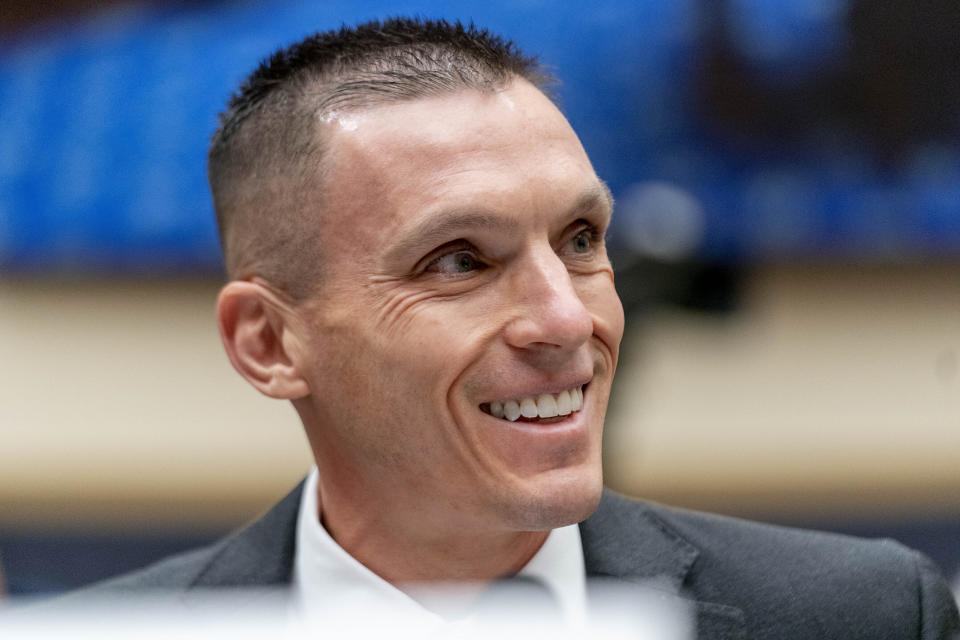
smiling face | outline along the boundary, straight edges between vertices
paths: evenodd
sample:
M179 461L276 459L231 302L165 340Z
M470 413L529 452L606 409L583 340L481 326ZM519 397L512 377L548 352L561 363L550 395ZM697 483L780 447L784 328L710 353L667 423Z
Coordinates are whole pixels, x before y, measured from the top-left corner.
M595 508L601 491L601 433L624 320L603 240L611 214L610 200L572 129L549 99L520 79L496 94L470 91L359 110L323 124L329 150L322 210L323 276L317 297L301 305L304 349L297 365L311 392L296 402L320 469L322 501L362 506L384 522L405 522L437 533L458 529L512 531L543 530L582 520Z

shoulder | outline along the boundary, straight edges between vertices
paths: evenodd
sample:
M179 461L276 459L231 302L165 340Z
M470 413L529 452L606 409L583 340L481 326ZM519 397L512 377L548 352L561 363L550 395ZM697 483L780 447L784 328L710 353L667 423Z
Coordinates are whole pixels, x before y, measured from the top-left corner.
M159 590L183 590L191 587L228 542L229 538L208 546L171 556L138 570L97 583L83 590L84 594L94 596L114 593Z
M243 587L266 587L287 585L291 579L295 550L295 532L303 484L301 483L263 516L248 526L235 532L208 546L167 558L137 571L96 584L78 593L95 596L146 591L184 591L195 588L208 589Z
M738 567L749 567L749 572L764 574L768 568L789 566L793 569L823 580L839 573L849 579L856 578L860 572L868 570L877 578L877 571L888 571L898 576L911 570L919 554L890 539L867 539L838 534L763 523L726 516L658 505L644 505L650 514L700 550L698 561L701 570L713 568L732 570Z
M650 526L691 549L691 562L682 588L698 600L721 603L742 609L747 618L761 624L813 629L829 635L842 630L849 637L910 638L951 638L957 631L956 605L942 577L926 557L892 540L873 540L779 526L635 501L610 493L605 495L600 508L601 521L616 522L621 526Z
M143 598L156 605L176 606L180 602L217 555L225 540L217 544L172 556L141 569L96 583L23 608L21 613L28 617L40 615L73 615L81 611L96 610L105 606L112 607L121 602L133 604L144 602Z

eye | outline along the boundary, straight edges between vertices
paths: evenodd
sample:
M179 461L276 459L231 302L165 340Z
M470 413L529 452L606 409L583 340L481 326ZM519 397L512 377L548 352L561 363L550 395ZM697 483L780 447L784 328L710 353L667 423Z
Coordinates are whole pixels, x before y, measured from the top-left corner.
M565 250L573 254L584 255L594 253L602 242L602 237L599 230L595 226L589 225L585 225L575 232L567 241Z
M593 243L593 232L589 229L583 229L571 239L571 249L576 253L587 253L591 250Z
M476 254L471 248L459 247L441 255L432 260L424 270L428 272L451 275L455 275L468 273L486 268L486 264L477 258Z

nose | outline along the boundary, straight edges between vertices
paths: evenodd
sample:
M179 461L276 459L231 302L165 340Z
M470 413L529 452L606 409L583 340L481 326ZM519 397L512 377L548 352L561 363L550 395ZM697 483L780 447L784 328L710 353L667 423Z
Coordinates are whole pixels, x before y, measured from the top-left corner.
M574 350L588 340L593 332L593 320L576 289L570 274L562 259L548 246L542 251L533 253L516 265L517 269L511 281L514 306L518 312L505 327L505 339L511 346L548 352L564 350Z

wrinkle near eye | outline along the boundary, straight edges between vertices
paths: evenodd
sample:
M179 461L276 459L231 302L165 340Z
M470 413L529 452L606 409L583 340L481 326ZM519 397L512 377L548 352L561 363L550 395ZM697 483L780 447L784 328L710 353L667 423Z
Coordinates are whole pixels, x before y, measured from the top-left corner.
M404 330L412 319L416 316L415 310L419 304L435 296L435 292L428 290L417 291L409 290L407 291L395 291L385 297L384 304L378 306L376 314L376 325L383 334L389 336Z
M379 334L388 338L401 335L412 327L421 312L427 310L431 303L454 300L460 297L464 292L462 287L452 291L450 286L432 286L421 279L413 279L409 276L376 275L368 278L368 288L373 294L374 321Z

